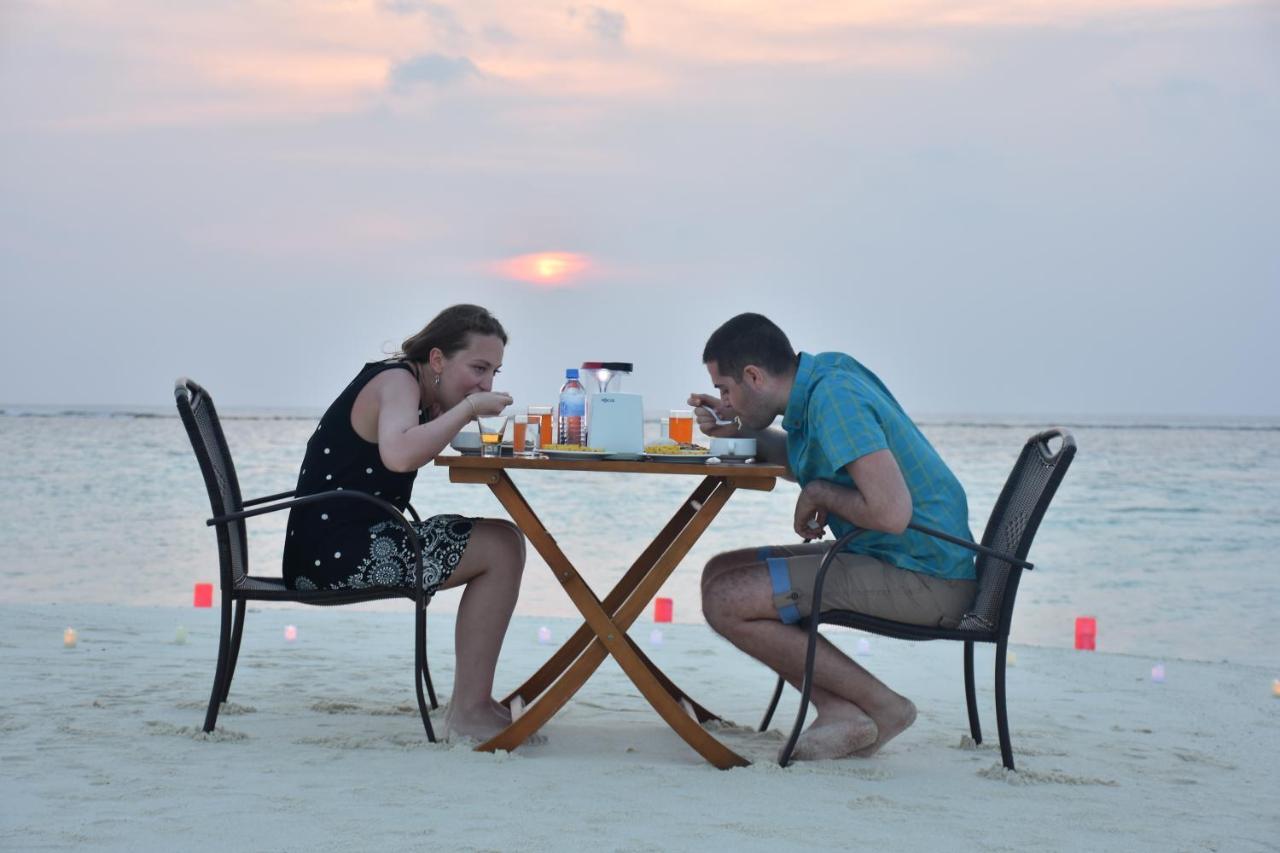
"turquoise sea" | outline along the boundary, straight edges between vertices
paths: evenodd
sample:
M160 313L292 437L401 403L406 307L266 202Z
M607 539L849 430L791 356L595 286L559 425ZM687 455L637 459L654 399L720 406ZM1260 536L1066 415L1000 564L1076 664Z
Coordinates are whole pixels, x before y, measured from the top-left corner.
M1186 420L1127 418L921 417L918 422L966 487L977 535L1024 439L1051 423L1071 427L1081 448L1029 556L1037 567L1022 583L1013 631L1014 642L1070 647L1076 615L1097 617L1099 651L1280 666L1280 419ZM218 580L216 550L203 483L184 431L172 409L71 409L1 406L0 416L0 602L190 605L194 582ZM596 592L602 595L696 484L696 478L517 471L517 483ZM676 621L699 621L698 578L701 564L720 549L795 541L789 522L797 487L782 482L772 494L738 491L661 593L674 599ZM292 489L301 455L319 412L231 410L221 413L246 497ZM483 486L449 484L445 471L430 465L419 474L413 503L420 511L502 516L503 510ZM571 616L571 604L532 549L518 611L532 616ZM259 519L249 527L254 573L277 572L285 517L283 513ZM457 592L439 595L432 608L455 609ZM404 608L402 603L381 603L368 608Z

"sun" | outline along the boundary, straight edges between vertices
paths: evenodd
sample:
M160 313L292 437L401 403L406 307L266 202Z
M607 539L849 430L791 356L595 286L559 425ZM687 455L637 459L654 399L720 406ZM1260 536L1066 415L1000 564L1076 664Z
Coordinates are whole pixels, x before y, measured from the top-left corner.
M545 286L557 286L569 284L579 278L591 265L590 259L585 255L569 252L550 251L527 254L513 257L499 262L495 265L497 272L505 277Z

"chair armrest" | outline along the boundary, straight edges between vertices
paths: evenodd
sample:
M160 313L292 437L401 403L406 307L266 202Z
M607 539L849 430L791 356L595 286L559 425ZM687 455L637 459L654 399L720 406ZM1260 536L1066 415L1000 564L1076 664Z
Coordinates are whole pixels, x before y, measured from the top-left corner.
M206 526L215 526L288 508L337 499L355 500L373 504L385 511L393 520L405 529L414 551L415 559L415 587L419 606L423 605L423 592L421 584L423 564L419 539L413 527L396 507L386 500L355 490L332 490L324 492L316 493L274 504L247 509L211 518L206 521ZM260 498L258 502L265 502L269 498ZM410 508L411 512L417 520L417 514Z
M1024 560L1019 559L1009 554L998 551L962 538L956 537L941 531L935 530L913 522L908 524L909 528L925 534L960 546L977 553L992 557L1027 570L1035 569L1033 564Z
M293 497L297 491L289 491L243 501L241 506L248 507L263 504L278 500L284 498Z

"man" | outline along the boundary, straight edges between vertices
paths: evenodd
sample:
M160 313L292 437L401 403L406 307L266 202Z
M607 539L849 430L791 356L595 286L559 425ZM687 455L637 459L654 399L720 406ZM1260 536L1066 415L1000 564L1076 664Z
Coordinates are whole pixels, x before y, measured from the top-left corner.
M706 435L756 437L759 458L788 466L788 475L802 486L794 511L794 529L806 544L743 549L717 555L706 565L702 579L703 613L714 630L798 687L802 684L807 633L794 623L810 614L813 585L827 544L809 542L824 535L827 525L837 537L855 527L866 530L836 557L824 583L822 609L848 609L912 624L956 626L976 593L974 562L969 551L905 528L911 520L970 540L967 502L962 486L881 381L855 359L841 353L797 354L780 328L760 314L740 314L722 325L708 340L702 357L719 397L694 393L689 400ZM799 740L793 756L799 760L872 755L914 722L917 708L821 637L815 661L812 700L818 715ZM770 427L781 414L782 430Z

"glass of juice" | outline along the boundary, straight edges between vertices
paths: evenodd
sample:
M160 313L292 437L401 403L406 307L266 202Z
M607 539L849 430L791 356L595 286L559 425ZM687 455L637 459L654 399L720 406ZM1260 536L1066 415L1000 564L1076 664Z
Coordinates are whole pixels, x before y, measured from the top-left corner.
M513 420L513 438L512 442L514 454L518 456L536 456L539 448L540 422L538 417L524 416L516 416Z
M673 441L690 445L693 441L693 410L681 409L672 409L670 413L669 423L670 437Z
M531 405L528 408L528 416L532 419L537 419L539 426L539 447L545 447L550 444L554 443L553 418L553 406Z

